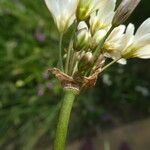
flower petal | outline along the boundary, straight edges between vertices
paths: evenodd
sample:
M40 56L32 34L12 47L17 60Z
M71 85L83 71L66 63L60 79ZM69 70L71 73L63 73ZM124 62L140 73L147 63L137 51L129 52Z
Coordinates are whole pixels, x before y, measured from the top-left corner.
M104 18L105 17L112 12L114 12L115 7L116 3L116 0L103 0L101 3L100 7L99 8L98 14L99 18L103 17Z
M109 36L107 40L110 42L114 42L118 40L122 37L125 30L125 25L121 25L117 27L116 27Z
M125 34L122 40L122 49L125 49L133 43L134 36L134 32L135 28L133 24L130 23L127 27Z
M148 19L144 21L138 29L135 35L135 39L138 39L142 36L148 33L150 33L150 18L148 18Z
M60 11L58 3L56 0L45 0L45 2L48 8L54 17L55 16L56 16L60 14L60 13L59 9Z
M55 22L56 23L58 28L60 32L65 32L73 22L75 18L75 12L77 7L78 1L79 0L45 0L45 2L48 8L52 14L53 17Z
M144 36L143 36L136 41L135 41L134 45L136 46L134 47L139 47L140 48L149 44L150 44L150 33L148 34L147 34Z
M127 64L127 60L123 58L118 61L117 62L123 65L126 65Z
M150 44L140 49L136 52L135 57L137 57L141 58L146 59L150 58Z
M88 29L88 27L85 21L81 21L78 25L77 29L79 30L84 28Z

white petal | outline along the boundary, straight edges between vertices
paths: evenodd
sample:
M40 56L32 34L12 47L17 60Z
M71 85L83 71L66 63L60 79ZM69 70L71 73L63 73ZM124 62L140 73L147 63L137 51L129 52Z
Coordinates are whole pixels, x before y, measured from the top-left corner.
M104 0L93 0L93 10L91 11L94 11L100 8L103 1L106 1Z
M105 31L107 30L100 30L98 31L94 34L93 39L96 44L99 44L102 39L103 39L107 32Z
M71 15L72 17L73 13L74 15L78 4L78 0L67 0L69 1L63 0L66 2L64 3L66 6L68 2L68 6L66 7L67 9L68 15ZM61 5L60 4L60 6L61 6Z
M107 40L110 42L112 42L120 39L120 37L121 39L125 30L125 26L124 25L120 25L120 26L115 28L109 36Z
M106 52L105 55L104 53L105 57L112 58L114 60L116 60L120 58L121 56L121 55L120 51L116 51L112 52L108 52L110 53ZM123 61L118 61L118 63L123 63ZM123 60L123 59L122 58L122 60Z
M134 32L135 28L133 24L130 23L127 27L126 32L123 38L122 45L123 50L124 49L131 45L133 42L134 36Z
M45 2L48 8L54 17L55 16L59 14L59 6L57 2L58 1L52 0L45 0Z
M104 20L104 24L109 25L111 25L113 18L115 14L115 12L113 11L111 12L107 15L105 16Z
M77 7L78 1L79 0L45 0L45 2L47 6L50 11L51 12L56 24L57 24L57 26L60 32L65 32L67 29L73 22L75 18L75 12Z
M135 35L136 40L137 39L144 35L148 33L150 33L150 18L148 18L148 19L144 21L138 29Z
M123 58L119 60L118 63L123 64L121 65L126 65L127 64L127 60Z
M150 44L140 49L136 52L135 56L141 58L146 59L150 58Z
M134 43L135 47L139 47L139 48L147 45L150 44L150 33L148 34L147 34L144 36L143 36L136 41Z
M131 23L127 26L126 33L128 36L128 37L132 37L130 36L134 35L135 28L133 24Z
M76 15L74 15L70 17L68 23L68 27L70 27L73 23L76 17L74 16Z
M88 27L85 21L81 21L78 25L77 29L79 30L84 28L88 29Z
M109 16L107 15L114 11L116 2L116 0L102 0L101 3L100 7L99 8L98 14L99 18L105 18L107 16Z

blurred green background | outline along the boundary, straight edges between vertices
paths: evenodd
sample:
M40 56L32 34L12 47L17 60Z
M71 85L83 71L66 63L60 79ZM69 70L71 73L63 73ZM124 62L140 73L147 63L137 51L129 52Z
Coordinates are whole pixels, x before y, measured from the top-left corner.
M58 81L53 76L48 74L47 69L57 65L58 53L58 33L48 10L45 5L44 0L0 0L0 149L7 150L32 150L40 146L44 149L50 145L54 136L55 127L56 125L62 90ZM106 130L129 123L135 120L140 120L146 118L150 115L150 60L144 60L134 59L129 61L125 67L117 64L105 72L100 77L96 87L85 92L76 100L73 111L70 126L69 141L96 134L97 130ZM142 2L128 21L133 23L137 26L150 16L150 0L142 0ZM69 36L69 32L65 37Z

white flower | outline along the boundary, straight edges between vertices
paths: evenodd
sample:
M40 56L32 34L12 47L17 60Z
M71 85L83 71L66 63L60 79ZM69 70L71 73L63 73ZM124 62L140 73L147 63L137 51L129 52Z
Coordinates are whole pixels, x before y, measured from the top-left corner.
M123 25L119 25L121 26L116 27L111 33L107 39L105 43L103 48L103 52L104 52L106 57L109 57L113 59L119 59L121 56L122 46L123 48L122 43L122 41L124 36L125 28L127 28ZM126 64L126 63L125 59L120 59L118 62L122 64Z
M77 7L78 1L79 0L45 0L47 6L50 11L51 12L55 22L58 28L59 32L65 32L73 22L75 18L75 12Z
M150 18L147 19L147 20L143 22L136 32L134 36L134 32L135 28L133 24L129 24L126 31L124 38L123 37L124 49L122 51L122 57L125 58L129 58L136 57L145 59L150 58Z
M125 32L125 26L121 25L113 30L112 32L106 41L104 45L104 51L106 56L111 58L114 59L123 58L119 61L121 61L121 63L125 63L125 59L136 57L145 59L150 58L150 18L149 18L145 21L144 21L138 29L136 33L134 35L135 29L134 25L130 23L127 27Z
M98 9L103 1L106 1L104 0L79 0L79 1L76 14L78 22L79 21L83 21L87 19L90 15L91 13Z
M91 30L92 34L93 34L97 31L101 29L105 29L108 30L111 26L112 20L115 13L114 10L115 10L116 0L102 0L100 4L99 9L96 13L96 11L91 14L90 22L91 28L90 26Z

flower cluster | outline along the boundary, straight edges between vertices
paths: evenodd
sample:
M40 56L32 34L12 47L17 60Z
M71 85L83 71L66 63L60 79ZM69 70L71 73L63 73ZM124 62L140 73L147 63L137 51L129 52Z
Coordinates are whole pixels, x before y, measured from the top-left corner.
M97 78L98 74L116 62L118 62L122 64L126 64L126 60L130 58L137 57L145 59L150 57L150 18L143 22L136 32L134 25L130 23L127 27L123 24L125 20L129 17L140 1L141 0L123 0L116 10L116 0L45 0L46 3L52 15L60 33L60 56L59 60L60 70L55 68L51 70L61 81L64 86L73 86L77 88L82 88L94 86ZM62 46L62 38L64 34L68 29L71 25L74 30L68 48L65 48L65 51L61 52ZM105 65L105 60L110 57L112 60L110 63ZM61 56L63 52L63 57Z

